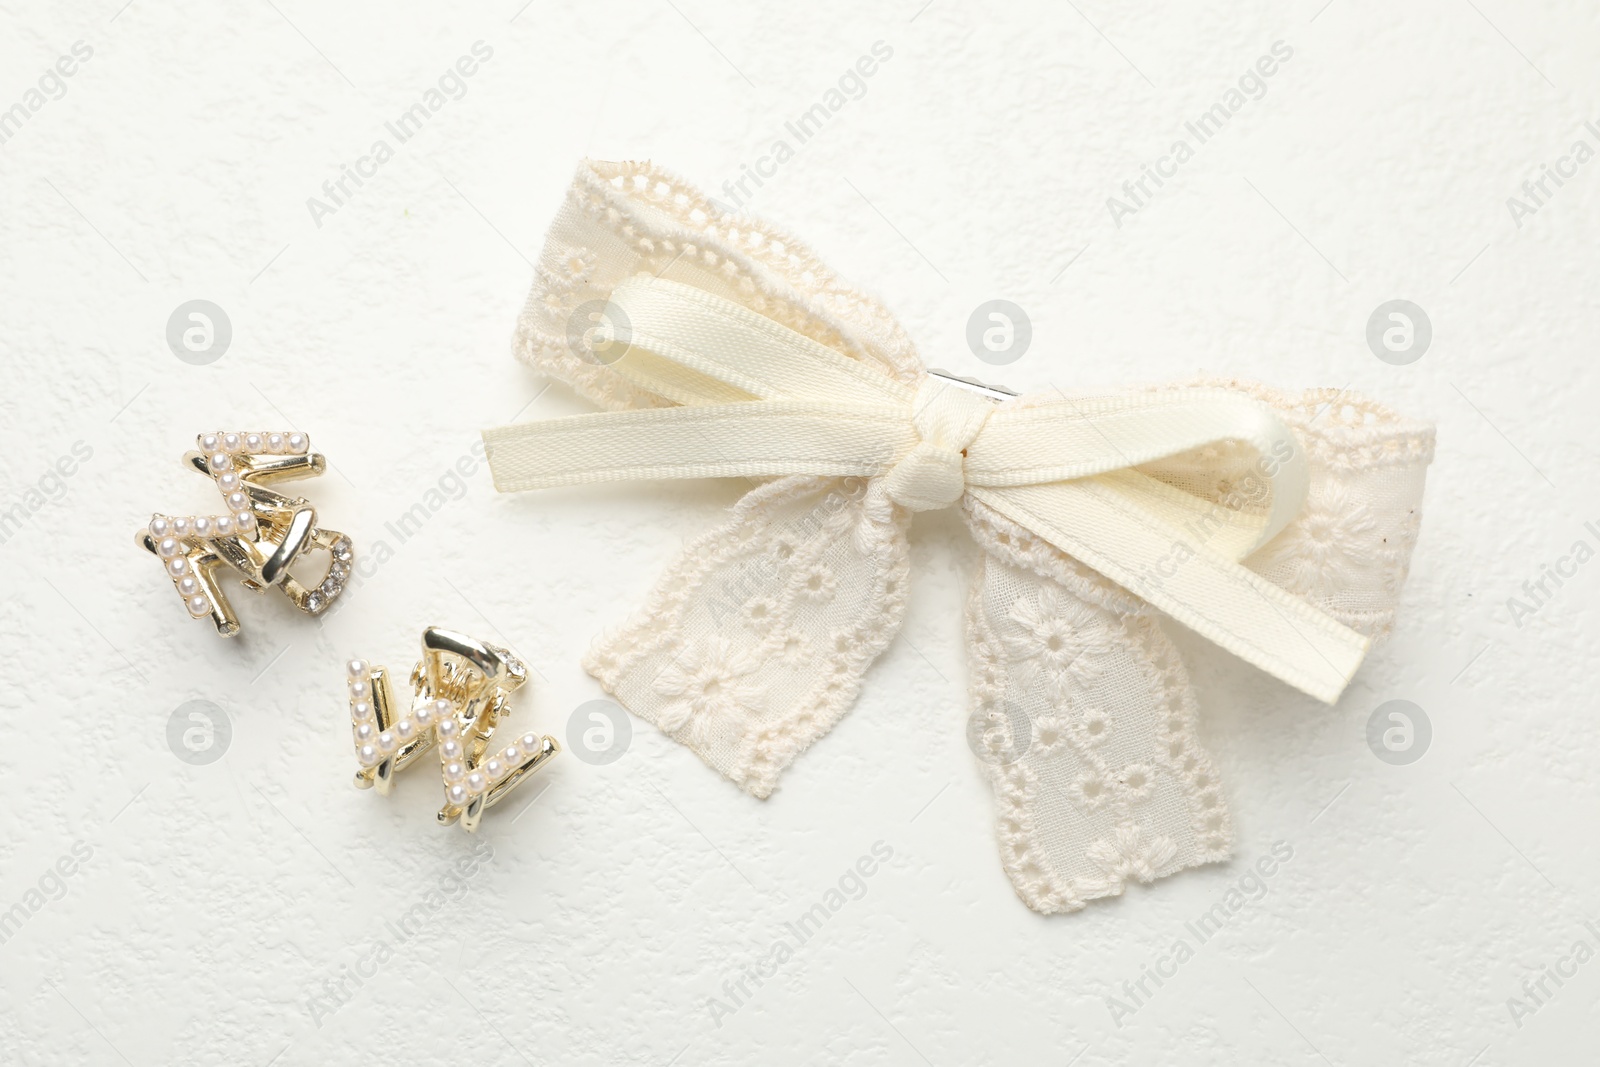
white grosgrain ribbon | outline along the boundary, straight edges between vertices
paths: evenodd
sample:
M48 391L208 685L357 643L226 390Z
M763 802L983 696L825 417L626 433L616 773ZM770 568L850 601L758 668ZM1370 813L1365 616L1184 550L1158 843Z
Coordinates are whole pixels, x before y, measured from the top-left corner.
M631 324L613 371L679 406L576 416L497 428L484 433L496 487L507 492L613 480L808 475L879 479L892 502L914 511L948 507L967 494L1244 660L1326 703L1336 702L1368 650L1369 639L1239 563L1278 534L1302 511L1310 481L1305 451L1271 406L1237 392L1218 388L1191 388L1092 398L1045 400L1025 406L995 402L932 374L912 387L729 300L682 283L641 274L611 292L611 318ZM1163 565L1193 519L1218 516L1218 504L1140 472L1138 467L1223 442L1244 442L1271 491L1263 509L1227 511L1219 529L1175 568Z

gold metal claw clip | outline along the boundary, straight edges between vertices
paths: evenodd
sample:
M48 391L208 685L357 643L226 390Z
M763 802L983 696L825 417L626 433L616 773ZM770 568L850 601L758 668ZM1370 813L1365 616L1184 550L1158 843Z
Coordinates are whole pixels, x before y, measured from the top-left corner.
M241 627L218 580L218 570L226 565L242 575L242 585L258 593L276 586L302 611L318 616L343 592L352 569L353 555L350 539L338 531L318 527L316 509L304 498L286 496L271 487L278 482L319 475L326 471L326 457L310 450L308 436L298 432L216 432L197 435L197 449L184 455L185 465L211 479L223 497L223 511L205 515L153 515L148 526L137 533L135 542L160 559L192 618L210 617L220 635L231 638ZM332 557L323 579L309 588L290 573L291 566L309 549L325 549Z
M493 741L511 695L525 683L528 669L514 653L453 631L431 626L422 634L422 657L411 673L412 698L408 711L397 705L387 669L354 659L347 666L353 741L359 767L354 784L388 794L395 774L431 749L437 749L446 800L436 817L444 826L458 820L467 831L476 831L483 811L504 799L520 783L547 764L561 749L554 738L530 732L498 748Z

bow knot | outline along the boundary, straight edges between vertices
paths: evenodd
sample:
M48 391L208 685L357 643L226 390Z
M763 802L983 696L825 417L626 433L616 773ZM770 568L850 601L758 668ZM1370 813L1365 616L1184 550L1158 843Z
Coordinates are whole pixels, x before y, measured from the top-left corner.
M967 448L978 437L995 404L930 375L922 380L911 403L911 419L919 441L894 465L885 478L885 488L892 500L913 511L934 510L952 505L960 499L966 488L965 461Z

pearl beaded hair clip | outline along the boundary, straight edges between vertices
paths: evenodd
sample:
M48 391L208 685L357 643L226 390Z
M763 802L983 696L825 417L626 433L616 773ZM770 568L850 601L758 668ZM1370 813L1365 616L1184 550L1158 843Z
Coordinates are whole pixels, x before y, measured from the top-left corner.
M394 774L434 747L438 749L446 802L436 816L441 825L459 821L468 832L476 831L483 811L499 802L561 750L555 738L530 732L491 753L490 745L511 694L526 682L526 668L516 654L453 631L430 626L422 635L422 657L410 674L414 695L409 713L398 714L387 669L354 659L347 666L354 745L359 767L354 784L387 795L392 788Z
M136 542L160 559L192 618L210 617L220 635L230 637L239 632L240 624L215 575L224 564L242 573L242 585L256 592L278 587L297 608L313 616L321 613L342 593L354 559L349 537L335 530L317 527L317 510L304 498L286 496L270 488L271 483L322 474L326 469L325 456L311 451L306 433L213 432L197 435L198 450L185 453L184 464L213 480L224 499L225 510L222 514L175 516L157 513L136 536ZM322 582L308 589L289 573L290 566L311 547L327 550L333 559Z

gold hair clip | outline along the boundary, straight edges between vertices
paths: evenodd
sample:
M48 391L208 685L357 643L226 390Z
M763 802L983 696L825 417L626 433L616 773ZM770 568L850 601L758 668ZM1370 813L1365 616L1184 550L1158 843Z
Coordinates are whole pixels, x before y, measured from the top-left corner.
M398 714L386 668L354 659L347 666L354 746L360 768L355 777L355 785L389 794L395 774L431 748L437 747L446 798L436 818L444 826L459 820L468 832L476 830L483 811L499 802L561 750L554 738L529 732L490 755L490 743L511 696L526 680L526 668L516 654L453 631L430 626L422 634L422 657L410 675L414 695L409 713Z
M184 454L185 465L212 479L225 500L224 514L187 516L153 515L148 526L137 533L135 542L160 559L192 618L210 617L220 635L231 638L241 627L215 575L224 564L243 574L242 585L258 593L277 586L302 611L317 616L343 591L354 558L349 537L337 531L318 527L316 509L304 498L286 496L269 487L274 482L319 475L327 469L324 455L310 451L308 436L302 433L215 433L198 435L198 450ZM288 572L291 565L310 548L327 550L332 558L323 580L310 589Z

